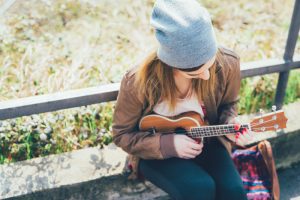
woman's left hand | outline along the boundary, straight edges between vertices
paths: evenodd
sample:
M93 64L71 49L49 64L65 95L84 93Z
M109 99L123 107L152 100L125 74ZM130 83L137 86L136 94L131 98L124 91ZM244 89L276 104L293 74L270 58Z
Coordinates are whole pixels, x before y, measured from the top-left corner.
M227 124L234 124L236 130L240 130L238 132L231 134L227 134L226 137L232 141L234 141L237 145L244 146L254 140L254 136L253 132L246 128L240 129L241 123L237 120L239 119L235 118L228 122L230 123Z

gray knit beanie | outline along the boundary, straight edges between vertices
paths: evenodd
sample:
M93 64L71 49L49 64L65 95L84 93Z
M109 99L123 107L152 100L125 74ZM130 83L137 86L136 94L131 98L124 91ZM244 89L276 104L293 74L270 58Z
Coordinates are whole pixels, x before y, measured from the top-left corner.
M159 42L158 53L157 51L158 58L167 64L173 67L185 69L199 66L205 63L215 55L217 51L217 43L210 16L207 10L203 7L195 0L156 0L153 9L150 21L156 32L156 37Z

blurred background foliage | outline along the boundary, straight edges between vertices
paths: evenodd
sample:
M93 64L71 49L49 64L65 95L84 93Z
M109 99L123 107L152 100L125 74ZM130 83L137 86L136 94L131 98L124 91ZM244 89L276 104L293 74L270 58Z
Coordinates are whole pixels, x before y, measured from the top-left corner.
M17 1L0 19L0 101L101 85L120 81L125 71L143 59L147 53L157 46L153 30L149 24L149 19L154 0L145 0L141 1L127 0L112 1L105 0L28 0L26 1ZM114 102L109 102L96 105L85 106L66 110L0 121L0 163L6 163L94 146L102 147L111 142L111 125ZM222 45L232 49L239 54L242 63L257 60L282 57L284 51L294 0L257 0L247 1L239 0L235 1L227 0L202 0L201 3L206 6L211 14L218 41ZM268 109L272 106L278 78L277 73L263 76L244 79L241 86L239 109L240 114L257 112L261 108ZM300 70L292 70L290 75L284 104L296 101L300 96ZM300 46L298 41L295 54L299 55Z

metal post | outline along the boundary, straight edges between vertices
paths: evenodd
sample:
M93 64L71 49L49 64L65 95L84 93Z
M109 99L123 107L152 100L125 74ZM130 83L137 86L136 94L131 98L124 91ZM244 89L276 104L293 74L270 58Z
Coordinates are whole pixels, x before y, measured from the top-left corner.
M285 49L285 52L283 57L286 62L291 62L293 59L293 57L297 40L300 27L300 0L296 0L295 3L290 27ZM287 72L282 72L280 73L278 82L277 87L275 99L275 104L279 109L282 108L283 100L284 102L285 93L289 76L289 71L285 71Z

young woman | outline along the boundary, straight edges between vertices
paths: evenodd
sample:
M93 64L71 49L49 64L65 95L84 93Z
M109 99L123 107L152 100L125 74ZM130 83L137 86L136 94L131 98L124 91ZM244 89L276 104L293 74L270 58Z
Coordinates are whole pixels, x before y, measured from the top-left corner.
M129 178L143 177L162 189L175 199L224 199L239 200L246 199L246 194L243 188L242 182L230 156L230 141L243 145L247 140L252 138L251 132L245 129L231 135L207 138L199 143L193 139L183 134L143 131L139 130L139 122L143 116L155 113L167 117L173 117L186 112L192 111L197 113L211 125L236 123L238 97L240 86L240 68L239 57L233 52L227 49L218 47L210 17L206 9L200 6L196 0L157 0L154 5L151 22L156 32L156 37L159 43L158 50L149 55L144 62L128 71L122 79L113 119L113 140L115 144L129 153L128 161L130 167L133 171Z

